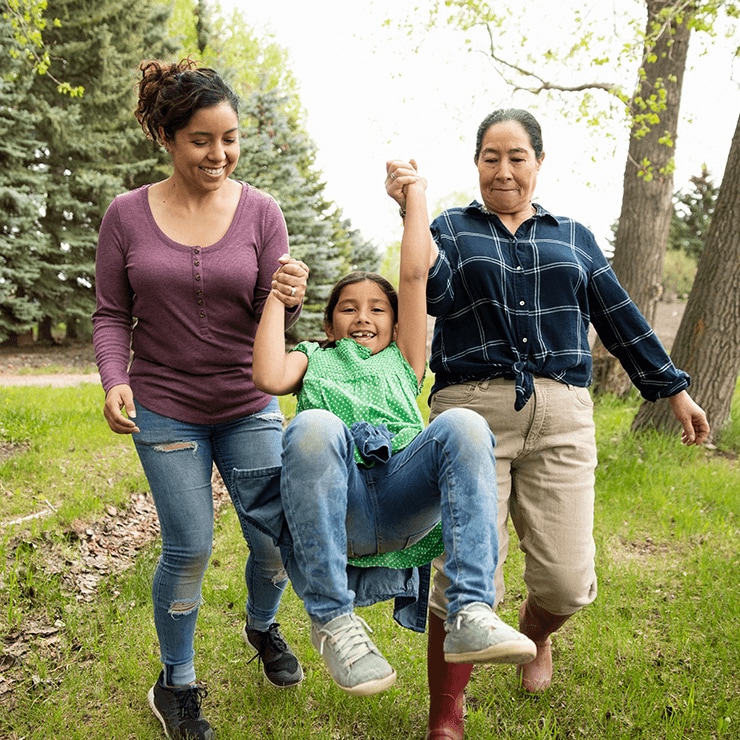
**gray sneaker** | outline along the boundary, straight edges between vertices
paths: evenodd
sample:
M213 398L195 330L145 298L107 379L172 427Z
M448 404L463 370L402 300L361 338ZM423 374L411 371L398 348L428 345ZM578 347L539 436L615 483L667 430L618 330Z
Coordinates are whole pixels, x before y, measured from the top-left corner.
M341 615L322 625L314 622L310 639L322 657L333 679L341 689L352 695L366 696L378 693L392 686L396 679L396 673L367 635L366 630L372 631L364 620L353 613Z
M488 604L476 602L464 607L445 624L446 635L444 643L444 660L449 663L503 663L524 664L535 659L537 652L536 645L527 637L502 621Z

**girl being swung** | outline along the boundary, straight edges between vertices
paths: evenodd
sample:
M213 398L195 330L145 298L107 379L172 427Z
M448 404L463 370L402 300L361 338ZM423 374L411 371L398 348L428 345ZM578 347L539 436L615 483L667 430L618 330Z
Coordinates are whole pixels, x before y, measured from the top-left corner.
M285 431L280 491L288 533L282 553L290 579L312 622L312 639L336 683L350 694L367 695L384 690L395 681L396 673L367 635L366 625L354 612L355 593L348 587L347 560L407 550L441 524L442 539L448 555L445 567L450 580L445 659L450 662L527 662L535 656L534 643L498 619L492 608L495 598L492 576L497 564L496 506L494 440L482 417L466 409L450 409L425 428L416 401L426 368L426 279L437 252L429 234L424 180L417 175L415 164L387 163L387 175L405 188L407 213L402 241L398 296L388 281L373 273L351 273L334 286L325 314L326 347L304 341L286 356L282 315L290 293L279 281L278 272L257 333L253 371L256 387L276 395L297 393L297 415Z

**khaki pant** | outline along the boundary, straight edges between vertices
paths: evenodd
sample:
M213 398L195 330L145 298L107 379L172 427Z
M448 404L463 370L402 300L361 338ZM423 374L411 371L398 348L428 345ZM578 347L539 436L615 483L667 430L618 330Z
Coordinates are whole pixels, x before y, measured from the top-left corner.
M552 614L570 615L594 601L598 592L594 563L595 547L593 536L594 490L596 455L592 401L588 389L571 386L550 379L536 378L534 394L520 412L514 410L515 390L513 381L502 379L465 383L446 387L432 397L430 420L448 408L464 407L474 410L486 419L496 439L496 465L498 494L499 563L494 578L497 605L504 595L503 566L508 553L509 539L507 520L510 515L525 557L524 582L537 604ZM444 555L434 561L435 573L429 607L439 618L446 619L445 589L450 584L443 571Z

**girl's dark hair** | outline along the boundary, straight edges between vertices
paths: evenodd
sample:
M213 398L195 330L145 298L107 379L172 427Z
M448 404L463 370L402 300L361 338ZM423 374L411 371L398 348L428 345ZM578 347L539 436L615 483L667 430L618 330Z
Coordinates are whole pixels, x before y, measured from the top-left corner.
M343 288L349 285L365 281L371 281L376 283L384 293L392 306L394 325L397 321L398 317L398 296L396 291L392 284L385 278L377 273L364 271L355 271L346 275L335 284L330 294L324 313L324 324L330 326L332 325L333 312L339 301Z
M495 110L483 119L478 129L476 139L476 147L474 161L477 163L481 150L483 140L488 129L493 125L508 121L515 121L520 123L526 131L535 154L536 159L540 160L543 150L542 131L538 122L532 114L525 110L511 108Z
M142 76L138 84L138 104L134 114L148 138L160 144L174 140L175 132L187 126L193 115L199 110L227 102L238 115L239 103L238 97L225 81L212 69L206 67L198 68L196 62L189 57L177 63L170 63L157 60L143 60L139 66Z

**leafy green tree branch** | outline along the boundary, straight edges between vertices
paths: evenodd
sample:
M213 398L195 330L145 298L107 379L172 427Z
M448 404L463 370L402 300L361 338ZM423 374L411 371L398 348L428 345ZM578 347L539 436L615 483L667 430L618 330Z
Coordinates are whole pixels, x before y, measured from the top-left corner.
M68 82L60 80L51 73L52 58L45 43L43 34L47 27L46 9L48 4L46 0L4 0L5 9L3 15L10 23L16 46L8 49L9 56L16 58L23 58L29 62L34 73L47 76L56 84L58 92L73 97L80 97L85 93L82 85L73 86ZM52 21L52 27L59 27L62 23L55 17Z

